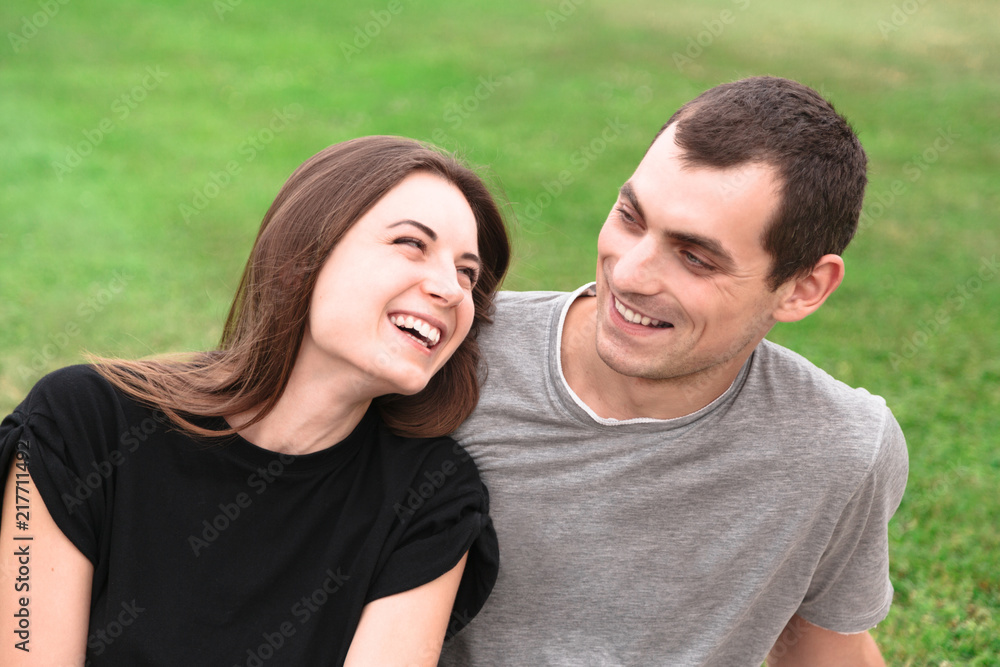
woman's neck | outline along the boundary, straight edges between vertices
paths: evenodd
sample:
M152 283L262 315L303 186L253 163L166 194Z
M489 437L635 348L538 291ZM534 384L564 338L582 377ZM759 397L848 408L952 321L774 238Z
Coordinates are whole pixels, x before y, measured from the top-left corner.
M358 390L360 384L323 365L298 358L284 391L271 411L256 423L244 427L256 413L256 409L227 417L228 423L239 432L240 436L259 447L273 451L296 455L308 454L328 448L344 440L354 429L364 416L370 405L373 396Z

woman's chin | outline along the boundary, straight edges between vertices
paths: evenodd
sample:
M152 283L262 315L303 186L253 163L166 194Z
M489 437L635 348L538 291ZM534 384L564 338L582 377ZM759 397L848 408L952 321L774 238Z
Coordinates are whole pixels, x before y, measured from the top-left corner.
M426 388L428 381L418 382L397 383L392 393L400 395L412 396L422 391Z

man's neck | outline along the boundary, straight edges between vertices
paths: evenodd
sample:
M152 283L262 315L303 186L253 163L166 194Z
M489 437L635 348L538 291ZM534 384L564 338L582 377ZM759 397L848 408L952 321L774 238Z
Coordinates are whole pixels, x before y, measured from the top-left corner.
M746 357L737 358L693 375L677 378L657 380L626 376L610 368L596 352L596 299L580 296L571 304L563 325L560 347L560 355L563 373L570 388L599 417L622 420L638 418L671 419L685 416L698 411L725 393L740 372Z

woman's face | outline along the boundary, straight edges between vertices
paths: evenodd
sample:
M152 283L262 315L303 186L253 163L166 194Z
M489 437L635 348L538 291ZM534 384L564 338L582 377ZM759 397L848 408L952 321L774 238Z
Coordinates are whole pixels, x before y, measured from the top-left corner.
M480 270L475 216L462 193L451 182L431 173L415 172L394 187L351 227L326 260L311 297L309 317L299 357L313 372L332 373L353 385L364 396L372 397L389 393L412 394L422 390L433 375L443 366L468 334L475 314L471 291Z

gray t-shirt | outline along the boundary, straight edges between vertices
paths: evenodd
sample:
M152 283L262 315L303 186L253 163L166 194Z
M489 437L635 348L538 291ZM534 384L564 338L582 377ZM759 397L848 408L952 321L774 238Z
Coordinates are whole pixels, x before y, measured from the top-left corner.
M587 286L571 294L550 292L502 293L493 325L484 329L480 340L490 370L477 410L455 435L474 458L490 491L491 511L500 540L501 568L493 594L477 617L444 648L442 666L545 665L706 665L759 667L793 613L829 630L852 634L874 626L889 613L893 590L888 577L887 523L900 502L908 471L904 437L883 399L841 383L800 356L767 340L760 344L727 391L704 409L680 418L615 420L598 417L568 387L560 367L559 341L567 307Z

